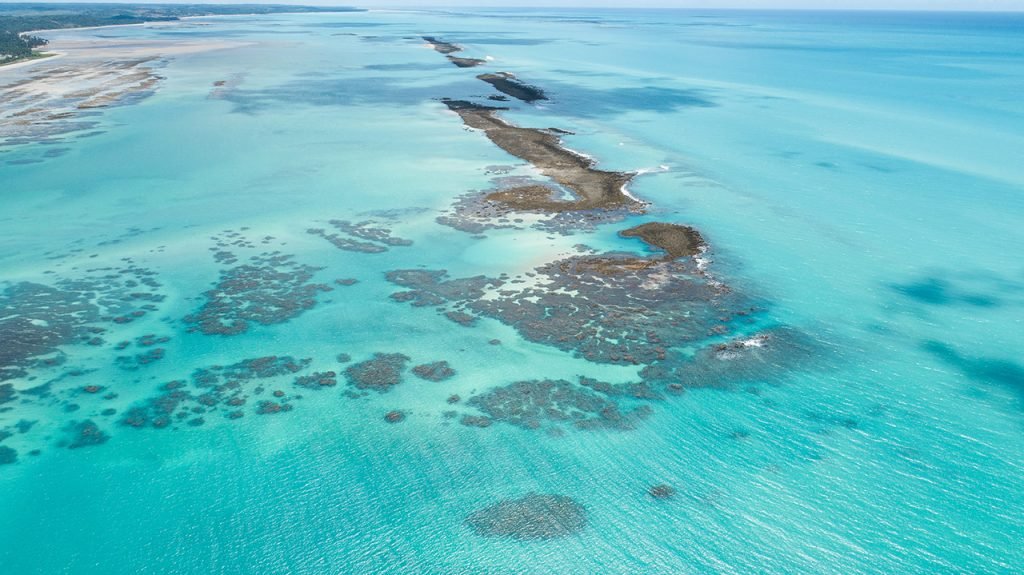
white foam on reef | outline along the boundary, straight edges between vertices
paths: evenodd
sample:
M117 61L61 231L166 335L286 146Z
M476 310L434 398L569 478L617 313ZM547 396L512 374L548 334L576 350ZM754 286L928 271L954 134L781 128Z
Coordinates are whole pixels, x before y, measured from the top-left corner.
M701 272L705 272L706 274L707 269L713 261L707 254L708 249L707 246L701 246L698 250L698 255L694 256L694 261L697 265L697 269Z
M635 177L653 173L661 173L669 171L669 167L666 165L661 165L656 168L640 168L634 172ZM624 184L620 190L625 196L638 203L648 204L635 196L628 191L628 184Z
M761 348L766 346L769 338L769 336L764 334L759 334L746 339L740 340L739 343L746 348Z
M719 360L728 361L738 359L743 356L742 350L747 349L762 348L767 345L769 338L768 334L759 334L747 338L734 340L727 345L722 346L722 349L716 351L715 355Z
M660 165L655 168L642 168L635 171L636 176L654 173L662 173L670 171L670 167L666 165Z
M560 137L558 141L562 148L564 150L568 153L581 159L588 161L592 167L598 164L597 158L591 155L568 147L563 144L565 144L564 139Z
M647 204L644 202L632 194L629 190L627 184L623 184L620 189L620 191L622 194L635 202L642 204Z
M727 289L726 285L712 276L708 270L713 261L708 255L708 246L703 245L698 248L698 254L692 258L695 263L697 268L697 272L709 282L709 284L717 288Z

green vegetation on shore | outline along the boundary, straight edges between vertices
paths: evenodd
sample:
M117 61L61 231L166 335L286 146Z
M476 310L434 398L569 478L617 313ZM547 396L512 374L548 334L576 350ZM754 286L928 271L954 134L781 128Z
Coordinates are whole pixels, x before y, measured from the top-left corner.
M23 36L15 31L0 30L0 64L15 60L20 60L28 58L33 55L33 48L47 44L46 40L36 36L26 35Z
M4 59L0 59L0 67L6 66L20 62L42 59L58 55L54 53L36 51L32 51L31 53L25 56Z
M255 4L214 5L192 4L183 5L165 4L78 4L2 3L0 7L0 65L31 58L38 54L32 50L48 43L45 39L25 33L29 31L114 25L161 21L174 21L184 17L211 15L263 14L290 12L339 12L360 11L356 8Z

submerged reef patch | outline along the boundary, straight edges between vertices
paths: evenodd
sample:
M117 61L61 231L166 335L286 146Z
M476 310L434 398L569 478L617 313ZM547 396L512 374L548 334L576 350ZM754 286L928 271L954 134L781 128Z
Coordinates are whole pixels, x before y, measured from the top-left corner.
M336 372L332 371L326 372L318 372L296 378L294 384L297 386L309 389L323 389L337 385Z
M184 322L191 325L190 331L197 331L206 335L236 335L248 331L253 323L264 325L283 323L314 307L318 293L333 290L328 285L311 282L314 274L322 269L297 263L291 255L272 252L249 257L249 263L223 270L214 288L204 293L205 302L197 312L184 318Z
M109 440L109 435L102 431L97 424L90 420L85 420L78 422L73 422L68 426L69 438L68 449L74 449L99 445L105 443Z
M485 277L449 280L443 270L398 270L387 273L388 281L409 289L392 295L393 299L420 305L438 306L446 304L459 311L496 319L515 328L526 340L550 345L594 362L639 365L666 359L669 347L687 345L733 331L730 323L740 312L749 315L750 303L721 285L702 276L693 261L644 258L624 253L573 256L538 267L529 282L516 283Z
M361 390L374 390L383 394L402 382L402 375L410 358L401 353L376 353L373 358L350 366L344 372L349 385Z
M456 375L456 371L452 369L447 361L439 361L416 366L411 370L416 376L428 381L438 382L446 380Z
M480 234L491 229L515 229L519 227L511 223L506 217L512 210L507 206L487 199L488 192L468 192L458 197L451 207L449 212L434 218L437 223L471 234Z
M306 233L324 238L337 248L348 251L366 253L382 253L388 251L389 247L402 246L409 246L414 243L410 240L393 236L390 229L381 226L372 221L366 221L355 223L345 220L329 220L329 225L335 229L338 233L331 233L321 228L309 228Z
M407 302L416 307L436 306L452 301L457 301L464 298L476 300L485 296L487 288L495 288L505 284L502 280L480 276L458 279L447 279L447 272L443 270L406 269L387 272L386 277L389 282L413 289L409 291L393 293L390 298L399 302Z
M670 485L664 483L651 486L648 490L648 494L655 499L665 500L674 498L676 494L676 489Z
M132 356L118 356L115 361L120 368L131 371L158 361L164 358L166 350L162 348L154 348Z
M598 225L622 221L636 210L632 208L592 209L552 211L511 206L503 201L502 190L544 187L528 178L503 178L496 181L499 191L471 191L458 196L445 213L436 217L436 222L454 229L479 236L488 230L505 229L524 229L529 228L564 235L595 230ZM525 213L543 216L528 224L521 217Z
M78 337L86 336L82 329L87 323L99 321L101 313L87 293L76 290L64 290L56 287L26 282L6 287L0 294L0 339L0 381L25 375L25 368L30 366L33 358L57 352L59 346L71 343ZM0 402L4 402L5 393L0 392Z
M693 354L673 353L665 360L648 365L639 374L645 381L666 386L670 392L699 388L733 389L742 384L759 384L769 379L772 374L783 372L790 366L796 364L809 366L813 364L818 347L806 334L787 326L774 326L762 330L752 335L739 335L721 343L709 342Z
M482 277L450 279L444 270L395 270L385 275L390 282L407 289L391 295L395 301L437 308L439 314L450 317L453 313L495 319L515 329L526 340L554 347L591 362L637 367L638 381L614 384L583 377L576 383L564 380L522 381L495 387L468 399L464 404L476 411L463 413L460 422L469 427L488 427L495 423L505 423L526 429L632 429L652 412L649 403L696 388L732 389L742 384L755 385L796 363L810 364L816 345L799 331L783 326L761 326L764 309L755 301L725 286L707 272L707 249L699 233L684 225L653 223L626 230L626 237L638 237L660 253L643 256L625 252L585 253L553 261L523 275L501 279Z
M158 309L155 305L165 298L158 291L161 286L155 279L156 273L133 264L131 258L124 258L124 266L87 269L80 277L59 279L48 285L34 282L21 282L7 285L0 293L0 381L30 376L34 368L52 368L64 362L62 347L72 345L101 346L107 344L102 336L116 326L131 323ZM0 391L0 403L4 394Z
M156 395L128 409L120 419L124 426L139 428L145 427L164 428L198 415L220 413L229 419L241 417L239 408L246 405L251 397L265 392L262 387L249 387L252 381L290 376L307 368L311 359L296 359L290 356L265 356L243 360L233 364L196 369L187 380L176 380L163 384ZM264 402L257 405L256 413L265 413L291 410L288 399L277 402L270 401L278 408L269 412ZM274 392L275 398L283 398L286 394Z
M581 429L598 429L627 430L634 429L637 423L651 414L650 406L642 405L623 411L620 403L580 385L576 385L564 380L518 381L509 385L495 388L469 399L466 404L485 414L488 421L505 423L527 429L537 429L565 424ZM480 426L481 421L471 419L462 423L472 426Z
M471 513L465 518L465 524L477 535L487 537L499 537L525 541L534 540L547 540L565 537L582 531L586 526L588 521L586 509L572 498L564 495L531 493L521 498L505 500Z

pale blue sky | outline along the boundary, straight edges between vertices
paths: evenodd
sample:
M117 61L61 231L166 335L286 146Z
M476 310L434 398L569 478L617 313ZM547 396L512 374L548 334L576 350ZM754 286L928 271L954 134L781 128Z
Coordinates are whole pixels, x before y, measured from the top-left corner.
M680 8L815 9L858 9L939 10L1024 11L1024 0L426 0L217 0L116 0L129 3L260 3L357 6L362 7L377 7L400 6L404 7L475 6L502 7L527 6L632 8L639 7ZM0 0L0 3L7 3L13 0ZM78 0L83 1L104 1L100 0Z

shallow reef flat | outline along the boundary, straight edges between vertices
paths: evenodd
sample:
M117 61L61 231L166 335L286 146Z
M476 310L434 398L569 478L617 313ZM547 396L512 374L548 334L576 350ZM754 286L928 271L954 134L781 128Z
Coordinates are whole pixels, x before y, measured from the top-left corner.
M84 447L106 443L113 428L162 429L197 428L218 420L296 412L304 393L338 392L376 420L382 411L364 409L376 396L397 397L424 381L438 388L432 418L490 432L499 424L555 435L571 431L630 432L655 415L654 406L693 388L732 388L751 376L809 360L812 347L798 333L765 321L765 310L755 299L733 290L710 272L710 247L696 228L676 223L649 221L626 227L625 220L644 218L649 206L625 192L635 173L598 170L596 161L563 145L564 130L520 128L499 116L506 109L441 98L445 106L490 143L535 168L541 177L507 177L508 169L492 167L497 188L455 199L450 214L436 221L464 231L533 227L544 232L574 235L601 223L621 223L620 238L638 241L631 250L597 251L578 243L574 254L551 257L525 272L451 278L446 270L423 267L385 270L381 299L420 308L433 308L443 325L476 331L488 319L510 326L523 340L556 349L586 363L635 369L633 381L613 383L590 377L511 378L474 389L460 384L461 366L452 358L422 357L385 347L353 358L347 353L318 358L315 353L248 354L226 362L176 370L178 340L243 341L271 328L292 329L308 315L332 312L331 301L361 282L327 263L335 247L351 258L417 258L418 244L398 233L409 217L429 216L424 208L385 209L311 222L288 222L314 251L294 254L283 239L245 227L225 229L207 237L214 273L206 287L187 298L189 309L140 335L126 332L159 311L168 295L154 272L125 258L120 266L53 271L47 282L10 283L0 295L0 336L14 344L0 349L0 405L18 421L42 408L53 409L65 446ZM135 82L159 57L97 63L99 70L114 70L105 87ZM84 350L109 351L116 376L100 380L90 374L105 370L102 353L84 364L75 360ZM395 424L429 413L400 404L388 406L384 421ZM35 90L60 84L71 69L26 78L23 85ZM129 404L119 400L122 378L137 384L150 380L150 394L134 390ZM427 37L437 51L449 57L461 47ZM513 81L511 74L475 78L500 90L493 80ZM52 257L74 261L82 247ZM214 94L240 80L214 81ZM11 423L2 432L26 434ZM529 224L520 217L528 212L536 219ZM78 71L88 80L93 68Z
M581 430L631 430L652 413L649 403L699 387L730 388L748 376L753 366L764 370L766 360L778 369L797 364L810 365L815 345L794 330L780 326L761 325L765 310L751 298L735 291L709 273L709 245L696 228L670 222L647 222L619 231L620 237L640 239L654 254L641 256L622 251L600 253L580 245L578 255L557 259L518 276L449 278L445 270L411 269L388 272L388 281L408 289L392 294L392 299L419 307L434 306L439 314L466 327L474 327L477 318L491 318L514 328L524 339L560 349L588 362L640 366L638 382L612 384L591 379L519 381L472 396L465 404L477 412L463 412L460 424L485 429L498 422L561 434L565 425ZM461 100L441 99L468 127L482 131L493 144L537 169L550 182L505 178L497 190L463 197L454 203L452 215L438 218L439 222L471 233L521 226L515 212L534 212L550 218L539 226L572 235L582 222L614 222L644 213L649 206L626 193L626 187L636 174L598 170L595 161L561 144L565 130L520 128L497 115L506 109ZM530 87L509 73L483 74L476 78L526 103L546 98L542 89ZM459 48L454 44L443 44L441 54Z

